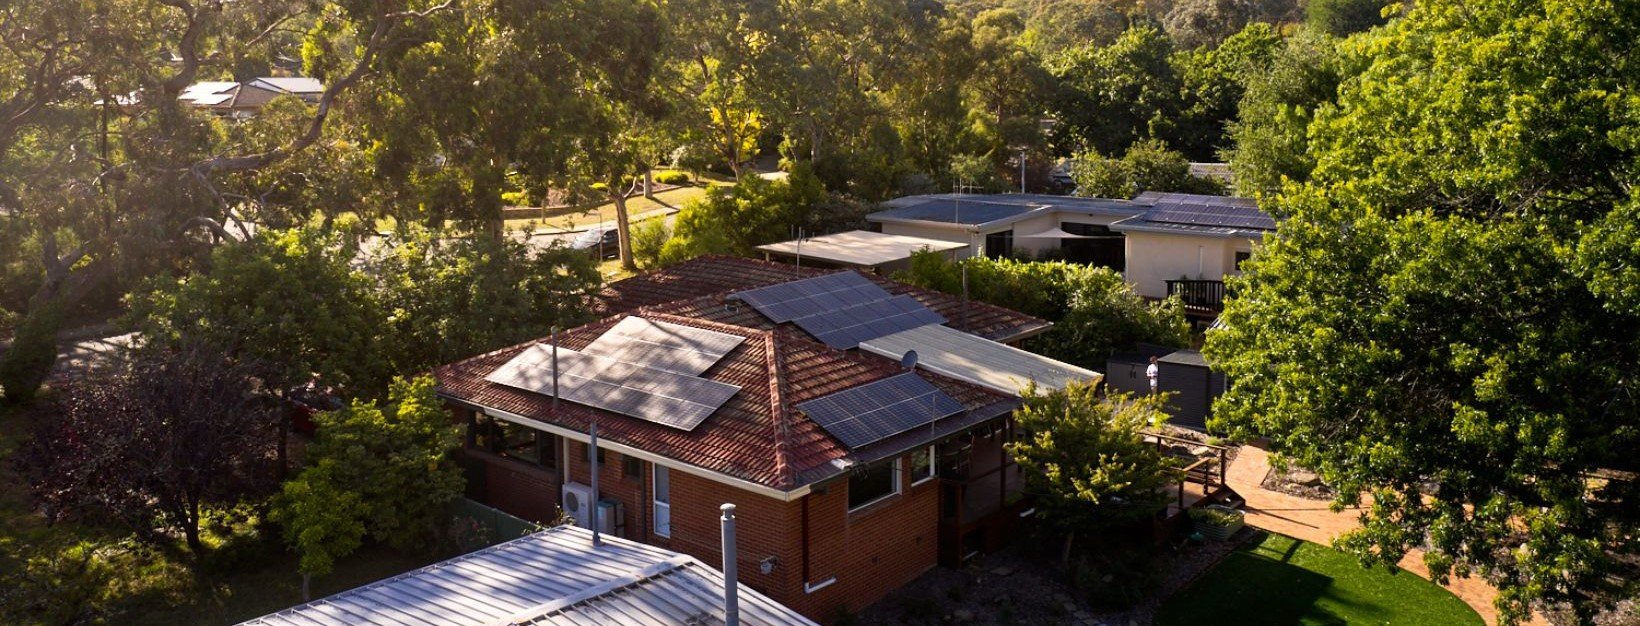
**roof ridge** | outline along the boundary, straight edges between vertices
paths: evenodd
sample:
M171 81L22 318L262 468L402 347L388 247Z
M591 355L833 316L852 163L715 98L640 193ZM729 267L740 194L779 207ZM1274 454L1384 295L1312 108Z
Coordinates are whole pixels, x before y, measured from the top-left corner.
M784 370L785 364L780 352L779 340L773 331L766 331L765 342L767 366L770 372L771 411L775 430L774 451L775 473L782 489L796 484L796 478L790 457L790 413L785 404L785 381Z

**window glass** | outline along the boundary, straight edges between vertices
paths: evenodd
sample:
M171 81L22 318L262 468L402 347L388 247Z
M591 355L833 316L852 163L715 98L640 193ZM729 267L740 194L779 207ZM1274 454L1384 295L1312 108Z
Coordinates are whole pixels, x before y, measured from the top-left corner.
M654 513L654 533L664 537L670 537L670 485L668 468L658 465L653 465L654 469L653 505Z
M849 478L849 508L853 510L898 493L899 485L899 464L896 458L854 471Z
M931 478L935 476L935 468L933 462L933 445L913 452L911 456L911 478L914 483Z
M535 464L541 463L541 456L537 441L538 432L530 428L509 422L501 422L502 442L500 453L507 457Z

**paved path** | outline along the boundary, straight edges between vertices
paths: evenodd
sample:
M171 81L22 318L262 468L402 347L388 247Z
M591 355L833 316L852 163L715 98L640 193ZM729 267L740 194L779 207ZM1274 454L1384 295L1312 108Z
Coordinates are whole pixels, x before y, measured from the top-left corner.
M1334 538L1358 526L1359 508L1352 508L1337 512L1330 510L1328 502L1308 499L1264 489L1261 485L1270 468L1268 452L1255 446L1242 446L1226 474L1226 482L1246 500L1246 521L1251 526L1323 545L1331 545ZM1474 577L1454 578L1445 587L1475 609L1488 625L1497 625L1497 612L1494 606L1498 591L1484 580ZM1412 550L1398 563L1400 567L1425 578L1430 576L1421 551ZM1532 626L1549 626L1541 616L1533 615Z

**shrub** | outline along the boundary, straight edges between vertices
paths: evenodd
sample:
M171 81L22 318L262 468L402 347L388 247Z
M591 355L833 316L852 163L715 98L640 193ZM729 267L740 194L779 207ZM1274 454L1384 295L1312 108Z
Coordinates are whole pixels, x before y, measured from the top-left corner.
M1231 526L1241 522L1241 516L1237 513L1220 509L1200 507L1189 509L1189 516L1195 523L1217 526Z
M660 266L665 245L672 237L672 230L665 219L649 219L636 223L630 235L634 258L641 268L649 269Z
M531 199L526 191L508 191L501 194L502 203L507 206L532 206Z
M61 320L59 307L54 304L48 304L28 314L18 326L11 347L4 355L0 355L0 387L6 400L17 403L22 403L32 399L41 384L46 379L55 363L57 355L56 336Z
M675 170L663 170L654 173L653 177L654 181L660 184L673 185L678 185L687 184L690 179L688 174L684 172Z

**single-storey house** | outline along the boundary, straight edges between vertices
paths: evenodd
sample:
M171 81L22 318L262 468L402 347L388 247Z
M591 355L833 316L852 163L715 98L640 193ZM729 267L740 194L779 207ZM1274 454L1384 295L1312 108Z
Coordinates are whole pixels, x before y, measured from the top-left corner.
M742 584L737 586L734 603L725 605L726 576L694 557L637 542L605 537L595 544L591 531L566 524L245 622L240 626L453 626L627 624L662 626L693 626L724 623L730 609L745 626L815 626L814 622Z
M230 81L208 81L196 83L186 88L178 97L180 101L225 117L244 118L251 117L269 102L280 96L289 95L297 97L308 103L316 103L324 92L324 85L316 79L307 77L261 77L243 83Z
M987 195L958 193L909 196L887 201L884 209L866 216L873 228L887 234L945 240L966 244L972 256L1003 257L1028 252L1036 256L1051 251L1070 261L1121 269L1125 266L1123 235L1110 227L1113 223L1138 215L1149 207L1132 201L1033 194L997 194Z
M1241 263L1250 257L1255 245L1277 227L1274 218L1259 209L1255 200L1249 198L1146 192L1133 201L1147 207L1142 213L1112 224L1110 228L1125 235L1127 265L1124 276L1140 295L1155 298L1178 294L1193 311L1212 317L1222 308L1225 276L1239 274Z
M945 240L858 230L843 232L757 246L766 259L824 268L860 269L884 275L909 268L912 253L924 250L939 253L950 261L969 257L968 245Z
M1038 380L1048 386L1099 374L1032 356L1006 344L1047 329L1048 323L1016 312L898 283L876 275L725 257L705 257L612 284L599 305L606 318L562 333L436 368L440 394L467 430L463 456L471 497L526 519L551 519L560 507L582 525L712 562L719 558L718 505L738 505L740 581L747 586L818 621L861 609L940 563L953 566L1006 541L1014 524L1031 513L1020 470L1003 451L1019 399L1006 380ZM982 349L989 368L976 368L951 350ZM907 333L930 333L940 341L907 344Z

